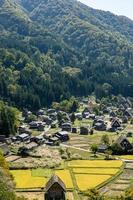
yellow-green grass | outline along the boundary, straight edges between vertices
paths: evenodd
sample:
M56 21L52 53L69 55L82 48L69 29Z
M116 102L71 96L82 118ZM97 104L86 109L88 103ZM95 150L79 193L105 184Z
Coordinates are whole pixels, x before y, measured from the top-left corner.
M40 188L45 187L46 184L50 177L47 177L49 176L55 173L57 175L58 175L65 184L67 189L69 189L73 188L73 185L71 177L69 170L59 170L51 171L51 172L47 169L40 169L38 170L11 170L11 172L14 178L14 180L16 184L16 188L18 189L23 188L27 189L30 188ZM50 173L48 175L46 178L46 172Z
M131 160L133 160L133 155L124 155L119 157L122 159Z
M73 161L69 161L68 164L69 167L75 168L79 167L77 168L120 168L122 165L122 161L118 160L104 161L106 160L71 160Z
M50 169L44 168L46 169L40 168L36 169L34 169L30 172L32 172L32 176L35 177L43 177L47 178L51 177L52 173L52 170Z
M60 177L63 182L65 183L66 187L66 188L70 189L73 188L73 184L71 176L69 170L65 169L67 170L57 170L56 169L55 174Z
M16 184L16 188L39 188L44 187L47 181L47 179L43 177L33 177L31 174L31 170L11 170L11 172L14 178L14 180Z
M75 174L75 176L78 188L80 191L85 191L89 189L94 188L106 181L112 177L109 175L98 175L82 174Z
M106 175L115 175L119 170L119 168L73 168L73 172L79 174L91 174Z

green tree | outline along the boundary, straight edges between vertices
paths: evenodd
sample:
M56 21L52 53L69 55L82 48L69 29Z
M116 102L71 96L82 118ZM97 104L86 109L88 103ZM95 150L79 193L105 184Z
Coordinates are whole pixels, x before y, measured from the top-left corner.
M0 111L0 132L5 135L8 136L12 134L12 135L16 133L17 131L17 130L19 123L18 117L19 113L17 109L12 107L10 107L2 103L1 102Z
M91 149L91 150L94 154L95 157L98 150L98 148L97 144L92 144Z
M71 99L73 100L72 103L70 110L70 112L76 112L79 106L78 100L74 99L75 100Z
M103 143L106 145L109 145L110 143L109 138L110 137L106 134L102 136L101 141Z
M74 123L76 119L76 117L74 113L72 113L71 116L71 121L74 125Z

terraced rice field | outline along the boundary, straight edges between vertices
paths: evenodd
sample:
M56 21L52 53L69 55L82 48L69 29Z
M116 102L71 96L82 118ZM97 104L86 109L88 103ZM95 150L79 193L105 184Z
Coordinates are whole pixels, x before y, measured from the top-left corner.
M104 182L110 178L112 177L109 175L98 175L82 174L75 174L76 181L79 189L81 191L85 191L89 189L94 188Z
M94 131L94 134L92 135L85 135L71 134L70 136L70 140L66 143L69 145L75 147L79 147L83 149L87 149L86 150L90 149L91 145L94 143L98 144L99 142L100 140L101 142L101 137L106 134L108 134L110 138L110 140L116 140L118 137L116 133L110 133L106 131ZM89 126L89 123L86 123L86 126Z
M57 170L54 172L51 171L51 172L47 169L40 169L38 170L11 170L11 172L14 178L16 184L16 188L18 189L23 188L40 188L45 187L46 184L50 177L48 176L50 176L54 173L60 177L63 181L68 189L73 188L73 185L71 177L69 170ZM49 173L47 177L46 176L47 171Z
M94 188L107 181L113 176L119 172L120 168L122 165L123 164L122 161L113 161L95 160L76 160L74 161L70 161L69 160L68 165L71 169L74 175L77 186L80 191L85 191L89 189Z
M74 188L73 185L72 179L70 174L69 170L57 170L56 169L55 174L61 178L61 180L63 180L65 184L68 189Z
M114 161L96 160L90 161L92 160L75 160L67 162L64 169L57 170L47 169L41 169L41 168L30 170L11 170L12 175L13 174L15 182L16 182L16 188L18 189L22 188L23 189L29 189L33 188L33 189L45 187L46 183L52 175L53 174L55 174L60 177L65 184L67 189L71 190L72 191L76 189L80 191L84 191L90 189L90 188L94 188L98 186L108 180L117 173L122 165L122 161Z
M46 185L47 179L43 177L33 177L31 173L31 170L12 170L11 172L15 180L16 186L16 188L20 189L21 188L39 188L44 187L45 183Z
M106 175L112 175L116 174L119 170L119 168L107 168L109 169L103 168L98 169L100 168L73 168L73 172L77 174L94 174L99 175L97 174L103 175L101 174Z
M122 159L129 160L133 160L133 155L124 155L119 157Z
M120 168L122 165L122 161L118 160L107 161L101 160L73 160L69 162L68 161L68 166L71 167L75 168L79 167L77 168L83 168L81 167L86 168L98 168L96 167L101 168Z
M131 186L133 182L133 162L131 163L129 163L127 162L124 169L122 174L121 174L113 181L106 185L102 188L100 190L101 193L106 195L109 196L118 196L124 194L124 192L127 188L131 187Z

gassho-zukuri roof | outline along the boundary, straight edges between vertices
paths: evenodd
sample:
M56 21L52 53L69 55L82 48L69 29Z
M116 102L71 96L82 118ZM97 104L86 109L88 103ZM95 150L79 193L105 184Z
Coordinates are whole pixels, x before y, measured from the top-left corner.
M47 191L56 183L57 183L61 186L65 193L66 191L66 187L64 183L57 175L53 175L47 183L45 187L46 192Z

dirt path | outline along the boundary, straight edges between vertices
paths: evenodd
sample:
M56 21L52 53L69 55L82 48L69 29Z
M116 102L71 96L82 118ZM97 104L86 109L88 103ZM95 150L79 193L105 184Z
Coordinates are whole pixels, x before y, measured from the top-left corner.
M77 150L81 150L85 152L89 152L90 153L92 151L84 149L83 149L79 147L71 146L72 145L61 144L60 146L68 148L72 148Z

